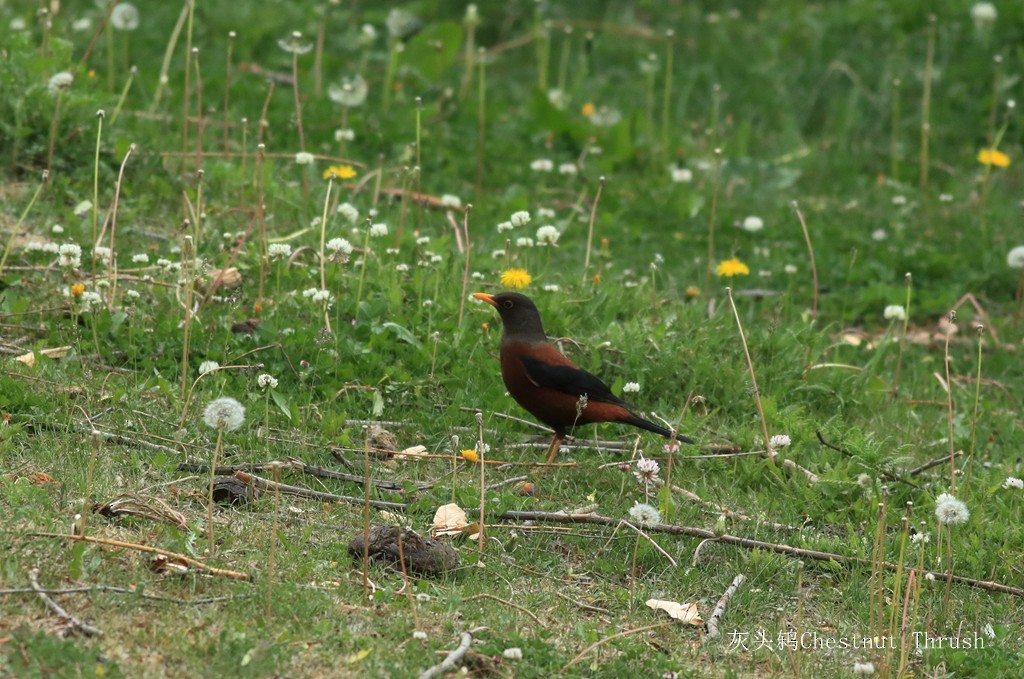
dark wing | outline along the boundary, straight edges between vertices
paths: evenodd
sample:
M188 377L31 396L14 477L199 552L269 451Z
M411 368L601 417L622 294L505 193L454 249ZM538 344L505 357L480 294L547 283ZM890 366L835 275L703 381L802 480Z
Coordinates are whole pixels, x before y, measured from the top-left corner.
M616 404L629 408L629 405L616 396L604 382L594 375L580 368L570 365L556 365L539 360L527 355L522 355L521 360L531 380L540 386L549 388L578 397L586 393L588 400Z

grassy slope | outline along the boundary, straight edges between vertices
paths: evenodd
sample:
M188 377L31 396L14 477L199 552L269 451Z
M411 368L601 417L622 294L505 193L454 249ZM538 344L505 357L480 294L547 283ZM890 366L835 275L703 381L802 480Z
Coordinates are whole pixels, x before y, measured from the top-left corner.
M422 97L422 191L472 202L472 288L495 289L506 262L496 224L525 208L535 220L511 233L513 264L527 268L550 335L576 339L565 351L614 385L639 381L635 402L673 421L693 394L680 428L707 443L764 446L745 359L724 290L770 289L780 296L737 298L771 432L793 437L785 454L821 475L818 484L755 457L673 462L673 483L758 520L727 520L719 529L738 535L870 558L878 503L886 493L889 560L898 558L898 525L906 502L931 536L925 565L939 569L933 497L949 488L949 467L939 466L909 486L879 479L894 467L909 468L949 452L942 339L905 343L895 399L896 345L843 341L845 327L880 341L889 329L881 309L906 300L905 272L913 272L912 328L927 332L964 293L974 293L1003 344L986 339L976 431L969 523L952 534L957 573L1019 585L1020 496L999 487L1020 463L1021 313L1005 252L1019 241L1019 171L995 171L987 188L974 155L986 140L994 53L1005 55L1000 99L1014 96L1020 31L1008 17L979 34L960 4L790 3L779 0L756 12L711 14L693 4L559 3L542 10L552 22L549 85L557 84L564 52L570 105L558 112L538 93L533 3L481 3L478 45L501 48L488 63L483 188L477 193L477 89L459 102L460 65L435 58L427 38L412 40L389 109L381 101L388 56L383 37L361 52L356 27L369 22L383 35L387 7L333 8L322 19L311 3L199 5L193 39L200 48L204 105L220 120L227 32L235 29L231 149L242 150L241 116L248 117L247 159L203 159L205 220L197 243L209 269L238 265L244 283L203 309L191 332L190 373L204 360L262 368L220 371L198 382L187 410L181 396L182 313L172 273L148 269L157 283L120 281L122 311L73 315L61 288L73 280L98 288L83 272L6 269L0 294L3 346L7 353L70 344L72 356L27 368L4 358L0 408L12 417L0 432L2 587L24 587L34 565L47 586L92 583L132 586L173 598L236 597L207 605L167 604L109 592L58 597L69 610L105 630L102 639L56 638L61 623L28 593L0 599L0 669L25 676L258 676L415 675L468 629L478 630L470 669L505 676L549 676L602 637L664 620L642 605L649 598L696 601L705 616L738 572L749 578L731 603L722 630L775 636L789 625L834 636L871 635L870 571L809 562L662 535L656 538L679 567L628 531L578 526L567 532L494 527L482 569L473 546L462 542L463 569L446 580L418 580L415 615L395 572L372 570L381 591L368 603L344 548L363 523L361 509L284 497L270 617L263 613L275 502L266 495L248 508L217 512L218 565L257 574L255 585L208 577L155 575L141 554L31 537L34 530L67 531L85 496L93 426L148 442L173 442L184 410L186 459L209 461L216 437L200 421L201 406L218 395L235 396L250 409L247 426L226 438L230 462L297 458L333 467L329 444L360 450L365 433L349 420L391 420L400 445L449 453L452 433L472 441L475 423L465 408L483 408L492 457L531 462L542 450L515 448L532 430L493 414L524 415L503 393L496 362L499 321L473 303L458 324L463 262L444 212L381 199L375 220L390 224L389 238L370 241L364 280L353 263L328 268L334 335L322 334L323 313L298 292L319 285L317 228L289 238L298 255L269 268L260 327L254 335L232 334L231 325L254 315L260 269L256 228L233 260L236 238L254 226L259 187L252 182L255 124L267 93L266 80L242 71L243 62L287 74L292 64L275 42L293 29L313 36L325 20L325 83L363 69L370 96L348 119L357 136L346 155L370 168L384 163L383 187L414 186L415 97ZM141 67L118 121L112 121L105 37L63 102L52 182L24 223L35 236L88 244L93 227L70 210L92 194L96 109L107 110L99 169L100 206L110 205L121 159L134 141L118 207L119 268L140 268L132 254L177 260L184 212L178 159L160 155L180 150L184 63L180 44L162 105L149 115L166 38L178 8L145 8L138 32L112 34L119 92L127 62ZM0 146L8 180L2 224L11 230L46 164L53 104L44 83L55 72L78 64L92 32L72 33L72 16L60 15L49 55L39 53L39 34L5 29L2 108ZM739 651L728 642L702 644L695 628L669 627L614 640L565 672L570 675L694 674L843 676L873 655L864 650ZM187 517L189 531L145 520L91 518L91 533L201 555L206 547L204 483L175 469L184 456L108 442L97 456L91 497L105 502L124 492L160 498ZM1014 676L1021 661L1019 600L956 586L944 615L942 585L927 585L914 629L936 635L996 630L986 651L925 651L915 671ZM525 499L506 488L487 495L489 511L596 506L600 514L622 518L643 493L616 453L582 450L564 455L577 469L488 469L488 481L527 473L539 491ZM290 237L322 214L326 188L317 163L304 196L291 87L279 83L267 112L267 163L263 184L270 238ZM439 483L416 499L404 520L425 532L435 507L454 498L463 507L478 507L478 467L464 464L451 484L449 461L373 463L373 476ZM954 447L971 447L977 352L972 309L964 305L951 349ZM313 91L313 54L299 60L307 150L334 156L341 109ZM921 90L929 11L937 15L929 186L919 189ZM722 148L714 259L742 258L752 275L704 284L715 148ZM821 281L820 318L812 324L809 260L791 204L796 199L808 219ZM424 20L426 36L461 22L462 8L435 1L406 5ZM673 94L664 146L661 110L666 28L675 30ZM670 522L715 528L718 515L675 495ZM515 239L550 221L563 232L557 249L517 247ZM530 172L532 159L575 162L593 139L601 154L588 149L578 176ZM597 211L592 269L583 271L588 218L599 176L607 180ZM584 102L621 111L619 125L595 127L579 113ZM372 182L340 190L365 216L373 201ZM356 486L290 475L290 482L358 496ZM326 237L345 236L361 248L363 235L332 214ZM46 265L49 258L14 247L8 266ZM653 112L639 62L656 53ZM255 386L260 371L279 377L278 404ZM693 183L671 183L670 162L694 169ZM533 611L541 625L515 609L474 595L492 594ZM1019 156L1015 117L1000 148ZM0 10L1 26L32 13L17 6ZM848 458L818 445L815 430L853 454ZM205 150L220 151L221 127L209 125ZM767 226L754 235L737 227L751 213ZM643 435L640 447L665 461L660 442ZM631 433L603 426L600 436L632 443ZM799 533L774 531L765 522L803 526ZM523 648L523 661L501 659L512 645ZM426 249L443 259L422 268Z

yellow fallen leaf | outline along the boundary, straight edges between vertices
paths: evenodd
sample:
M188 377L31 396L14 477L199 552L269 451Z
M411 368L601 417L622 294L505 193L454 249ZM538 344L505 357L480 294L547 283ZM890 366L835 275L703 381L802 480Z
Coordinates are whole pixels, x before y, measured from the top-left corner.
M65 357L72 348L71 346L58 347L42 349L39 352L40 354L54 359ZM31 351L17 357L16 360L30 367L34 365L36 361L36 357L34 352Z
M354 654L350 655L345 659L348 664L352 664L360 661L366 658L371 652L373 648L366 648Z
M700 617L696 604L688 603L681 604L677 602L662 600L650 599L645 602L647 606L655 610L663 610L671 617L694 626L702 625L703 621Z

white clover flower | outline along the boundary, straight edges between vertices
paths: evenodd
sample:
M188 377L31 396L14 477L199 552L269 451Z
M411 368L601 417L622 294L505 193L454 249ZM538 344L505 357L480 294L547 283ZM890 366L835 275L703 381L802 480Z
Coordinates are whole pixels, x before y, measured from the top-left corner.
M566 109L571 99L565 91L557 88L553 88L548 91L547 96L549 101L553 107L561 111Z
M314 163L315 159L314 155L311 153L303 151L295 153L295 163L299 165L311 165Z
M883 229L877 229L872 232L871 237L874 240L879 242L885 240L887 236L887 232Z
M93 254L95 258L105 261L109 260L112 254L112 250L108 247L98 245L93 248Z
M83 311L89 310L92 306L102 302L102 296L98 293L94 291L84 291L79 299L79 302Z
M752 233L763 230L764 226L763 220L757 216L748 216L743 220L742 225L743 230Z
M41 243L40 248L44 252L51 254L60 254L60 249L62 246L56 243L52 242Z
M990 27L996 20L998 16L997 10L994 4L990 2L978 2L971 7L970 14L973 22L978 30L984 30Z
M546 284L541 287L543 291L556 293L560 291L560 286L557 284Z
M640 384L637 382L626 382L622 388L623 393L638 393L640 390Z
M462 203L461 198L452 194L443 194L440 199L441 206L452 208L462 208Z
M629 509L628 515L640 526L648 526L658 524L662 521L658 509L649 504L643 503L638 503Z
M50 95L55 96L60 93L70 90L72 84L74 80L74 76L70 72L64 71L55 74L51 76L48 82L47 88Z
M416 16L407 11L398 8L394 8L389 11L385 22L389 35L393 38L400 39L405 37L419 27L420 21Z
M315 288L310 288L302 291L302 296L309 299L315 303L321 303L330 300L330 292L327 290Z
M572 176L578 174L578 166L574 163L563 163L558 166L558 170L559 174Z
M365 47L370 45L377 39L378 35L374 26L370 24L363 24L360 30L359 41L361 46Z
M542 207L537 209L536 213L538 218L543 219L552 219L557 215L553 209Z
M268 245L268 255L272 260L285 259L291 256L293 249L291 245L287 243L273 243Z
M430 253L430 263L439 263L443 261L443 256L442 256L438 254Z
M1010 250L1007 255L1007 264L1012 268L1024 268L1024 245L1019 245Z
M385 253L389 255L396 255L400 252L399 248L398 248L388 247L390 248L386 248Z
M149 258L148 254L144 253L139 253L132 256L131 260L133 263L148 264L149 262Z
M485 278L485 276L483 273L475 271L471 273L470 277L475 280L481 280Z
M906 309L901 305L887 305L883 312L883 317L887 320L906 320Z
M426 632L421 630L415 630L412 635L412 638L418 640L425 640L428 638Z
M528 211L517 211L511 215L510 221L515 227L524 226L530 222L530 215Z
M554 164L552 160L543 158L535 160L530 163L530 169L536 172L551 172L554 168Z
M853 674L857 674L870 675L874 674L875 670L874 664L871 662L854 662L853 669Z
M919 531L910 536L911 544L916 545L924 545L930 543L930 536L928 532Z
M497 231L500 233L511 230L515 227L511 221L506 221L498 224L497 227Z
M61 234L65 231L64 230L63 226L56 224L51 227L51 231L52 233L57 235Z
M966 523L970 517L970 513L965 503L958 499L947 493L943 493L937 497L935 511L936 518L939 523L953 525Z
M405 263L400 263L395 266L395 271L403 273L409 271L409 265Z
M204 374L215 371L220 368L220 364L216 361L212 360L208 360L201 363L198 368L199 374Z
M335 254L339 254L347 256L350 255L353 250L352 244L345 238L334 238L327 241L326 246L327 250Z
M636 468L633 473L639 483L648 484L657 483L659 480L658 475L660 471L660 467L657 461L653 459L645 458L641 457L636 464Z
M939 197L939 201L944 203L948 203L953 202L954 198L953 194L947 193L940 193Z
M211 428L229 432L236 430L244 423L245 413L245 408L239 401L230 397L221 397L210 402L204 410L203 417L204 422Z
M115 29L123 31L133 31L139 28L140 22L140 14L138 9L133 4L125 2L118 2L110 16L110 23Z
M784 272L788 274L793 274L798 271L798 267L792 264L788 264L784 266Z
M91 19L86 17L74 20L71 25L72 32L82 32L86 31L91 30L93 24Z
M129 298L138 300L137 299L141 298L141 293L137 290L133 289L129 289L124 292Z
M520 237L516 239L516 247L523 248L530 248L534 247L534 240L529 237Z
M523 653L520 647L511 647L503 650L502 656L506 659L511 660L517 661L523 659Z
M81 217L87 213L92 210L93 206L92 202L88 200L85 200L80 202L74 207L72 212L76 216Z
M491 255L492 259L499 259L505 257L506 253L505 249L496 249L491 251Z
M359 217L359 213L358 209L348 202L345 202L338 206L337 211L340 214L351 224L355 224Z
M418 245L424 245L428 244L431 240L430 236L423 235L417 238L415 243Z
M605 106L601 106L593 111L588 118L593 125L601 127L609 127L614 125L621 121L622 115L620 111Z
M328 95L331 100L347 108L353 108L362 105L366 99L368 91L368 84L361 75L357 74L351 77L344 78L340 84L332 84L328 90Z
M58 246L59 264L63 267L78 268L81 264L81 248L78 244L72 243L68 243Z
M673 165L669 167L670 173L671 181L675 183L690 183L693 178L693 174L691 170L687 168L683 168Z
M778 434L776 435L772 435L769 440L769 445L773 450L789 446L791 443L791 437L785 434Z
M375 238L379 237L383 237L388 235L388 228L387 224L383 223L374 223L370 228L370 236Z
M267 373L264 373L257 376L257 384L259 388L264 390L277 388L279 383L278 379Z
M560 233L556 227L552 225L546 225L539 228L536 233L537 242L541 245L556 245L560 237Z
M334 136L335 141L339 142L344 141L352 141L355 139L355 135L354 131L350 128L340 128L335 131Z
M1006 478L1002 485L1002 488L1009 489L1024 490L1024 480L1016 477L1011 477Z

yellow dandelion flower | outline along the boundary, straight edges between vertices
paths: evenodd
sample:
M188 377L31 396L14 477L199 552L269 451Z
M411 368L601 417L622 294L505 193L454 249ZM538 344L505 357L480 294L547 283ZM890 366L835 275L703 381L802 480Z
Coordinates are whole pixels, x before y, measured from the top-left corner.
M333 173L336 179L350 179L356 177L357 173L355 169L348 165L333 165L324 170L322 177L325 180L329 179L330 175Z
M465 449L460 451L462 456L465 460L475 463L479 461L479 456L476 450L472 449Z
M489 323L485 322L484 321L481 325L481 329L486 333L490 332L489 331Z
M589 118L596 110L595 104L588 102L582 106L581 111L582 115Z
M511 268L504 271L501 275L500 280L503 286L515 289L519 289L527 287L532 282L532 277L525 269L517 268Z
M749 275L750 271L747 265L737 258L733 258L719 263L716 268L716 274L720 277L732 277L736 275Z
M701 291L698 287L694 286L689 286L685 288L685 295L690 298L698 297L701 293Z
M1010 158L1005 153L993 148L986 148L979 151L977 159L981 164L1002 168L1007 168L1010 164Z
M76 284L73 284L70 289L70 292L73 297L79 297L84 293L85 289L85 285L80 283Z

